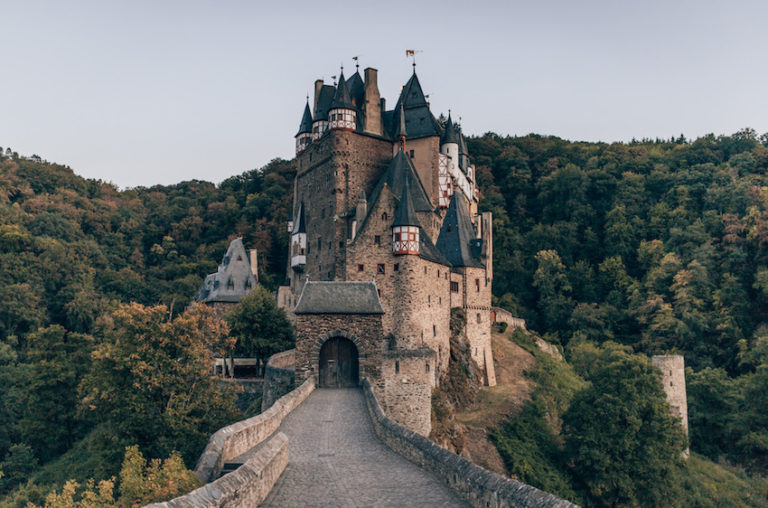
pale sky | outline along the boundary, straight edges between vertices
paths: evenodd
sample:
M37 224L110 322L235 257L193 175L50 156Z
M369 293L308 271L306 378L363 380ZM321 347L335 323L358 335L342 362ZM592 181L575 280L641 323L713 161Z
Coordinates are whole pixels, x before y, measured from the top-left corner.
M175 183L196 178L215 182L263 165L276 157L291 158L305 98L316 78L332 79L343 62L347 76L354 71L352 57L359 54L361 67L378 68L380 91L391 107L412 69L404 50L417 49L417 72L436 116L450 108L469 134L524 135L531 132L573 140L626 141L634 138L730 134L744 127L768 132L768 2L764 1L499 1L311 1L70 1L0 0L0 146L71 166L79 175L110 181L122 187Z

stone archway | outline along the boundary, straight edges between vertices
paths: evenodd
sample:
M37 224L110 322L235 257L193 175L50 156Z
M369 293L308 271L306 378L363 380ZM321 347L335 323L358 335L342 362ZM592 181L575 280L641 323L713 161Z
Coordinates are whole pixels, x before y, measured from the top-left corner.
M354 387L359 385L359 354L356 344L347 338L338 336L330 338L324 342L320 350L318 360L318 386L322 388L341 387Z

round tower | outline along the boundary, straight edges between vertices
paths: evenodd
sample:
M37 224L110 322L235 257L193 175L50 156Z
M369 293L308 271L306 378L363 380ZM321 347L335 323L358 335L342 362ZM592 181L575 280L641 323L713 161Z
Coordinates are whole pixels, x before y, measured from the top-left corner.
M409 192L409 178L406 176L403 186L402 194L395 213L395 218L392 225L393 243L393 254L398 255L419 255L420 251L420 228Z
M328 128L340 130L355 130L356 126L356 106L350 96L342 70L340 75L339 82L335 95L328 112Z
M296 141L296 155L298 155L306 149L312 141L312 127L313 121L307 98L307 101L299 129L295 137Z
M459 167L459 138L455 126L452 121L450 111L449 114L444 133L440 141L440 152L450 157L450 164L456 169Z

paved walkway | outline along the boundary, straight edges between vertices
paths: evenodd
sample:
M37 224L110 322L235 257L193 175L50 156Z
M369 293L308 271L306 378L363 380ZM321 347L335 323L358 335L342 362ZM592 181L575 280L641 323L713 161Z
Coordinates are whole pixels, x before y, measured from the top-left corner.
M281 508L306 507L446 507L467 506L435 476L421 469L384 445L374 433L361 389L317 389L295 410L288 415L279 429L289 437L290 457L287 467L262 506Z

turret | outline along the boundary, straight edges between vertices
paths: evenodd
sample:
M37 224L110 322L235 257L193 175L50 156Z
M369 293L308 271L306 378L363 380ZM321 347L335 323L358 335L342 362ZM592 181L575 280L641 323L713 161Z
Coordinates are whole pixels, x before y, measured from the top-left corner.
M312 125L313 121L307 98L307 101L299 129L295 137L296 141L296 155L298 155L306 149L312 140Z
M293 230L291 236L291 268L298 272L303 272L306 264L306 255L307 241L306 226L304 212L304 205L301 201L294 223Z
M452 121L450 111L444 132L441 138L440 152L450 157L451 161L451 164L458 168L459 164L459 138L455 126Z
M392 225L393 241L393 254L398 255L419 255L420 251L420 228L409 192L409 183L407 175L406 177L400 199L396 210L394 221Z
M356 130L356 106L350 96L342 71L339 79L339 83L328 113L329 117L328 125L329 129Z
M395 133L395 136L398 140L400 144L400 149L405 152L405 147L407 135L406 124L406 120L402 101L401 100L399 111L399 119Z

